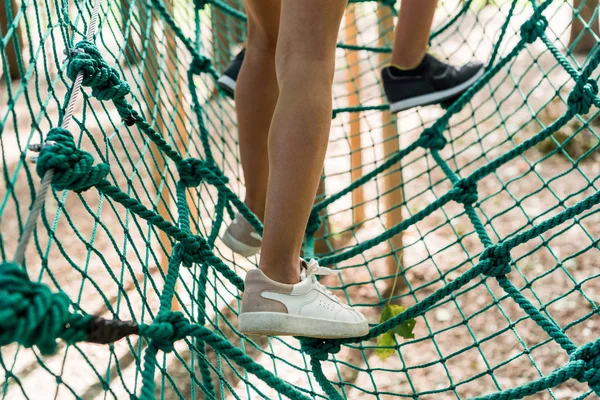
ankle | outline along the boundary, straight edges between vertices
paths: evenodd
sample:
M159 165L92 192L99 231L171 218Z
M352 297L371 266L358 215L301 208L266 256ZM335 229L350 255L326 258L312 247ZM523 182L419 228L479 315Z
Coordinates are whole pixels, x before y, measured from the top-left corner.
M256 201L246 196L244 203L256 216L260 221L264 223L264 217L265 201Z
M267 264L262 262L262 257L259 265L259 269L269 278L274 281L281 283L290 284L297 284L300 280L300 272L299 259L295 262L290 261L283 263L271 263Z

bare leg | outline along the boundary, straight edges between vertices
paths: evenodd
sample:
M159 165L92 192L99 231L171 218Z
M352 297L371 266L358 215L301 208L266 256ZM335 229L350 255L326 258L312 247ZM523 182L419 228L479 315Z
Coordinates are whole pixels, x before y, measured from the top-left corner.
M437 0L403 0L402 2L396 29L391 60L392 64L403 69L411 69L417 67L421 62L427 49L430 31L437 4Z
M264 220L264 214L269 170L268 149L268 135L279 91L275 71L275 55L281 7L279 0L261 0L261 6L247 7L248 19L248 42L244 61L237 80L235 96L239 136L241 161L246 185L245 204L256 214L259 219Z
M272 120L268 141L269 173L260 269L270 278L281 283L297 283L299 279L298 259L307 221L317 188L326 150L331 120L332 99L331 93L335 61L335 47L339 26L347 0L283 0L276 56L276 71L280 92ZM266 20L263 16L270 11L263 0L246 0L246 10L255 16L256 21ZM255 46L256 36L248 36L248 48ZM262 90L254 93L255 99L261 96ZM263 27L264 32L272 29Z

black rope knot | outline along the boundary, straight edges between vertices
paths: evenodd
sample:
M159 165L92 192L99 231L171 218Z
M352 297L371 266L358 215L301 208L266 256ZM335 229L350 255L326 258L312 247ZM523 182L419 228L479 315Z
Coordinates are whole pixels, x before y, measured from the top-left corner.
M196 187L204 180L208 183L218 188L227 184L229 180L217 166L202 160L190 157L178 163L177 167L181 181L187 187Z
M488 262L487 266L482 273L487 276L492 277L500 277L506 275L511 272L511 268L509 264L510 260L510 251L506 248L500 245L490 246L483 251L480 257L480 262Z
M588 343L580 347L570 355L570 361L581 361L585 362L585 368L583 373L577 379L581 382L587 382L591 389L594 390L597 395L600 395L600 338L595 341Z
M584 83L579 81L572 90L569 95L567 103L569 107L573 109L578 114L584 114L588 113L595 99L598 92L598 84L594 79L589 79Z
M194 58L190 66L190 70L193 74L198 75L201 73L209 71L211 67L212 63L210 59L206 57L202 56L197 56L199 57L194 57Z
M470 205L477 202L478 198L477 187L477 183L469 181L462 179L455 184L452 190L454 193L454 200L465 205Z
M422 142L423 142L422 147L432 150L440 150L444 148L448 140L443 136L443 128L439 125L435 124L430 127L425 129L421 134Z
M321 339L302 339L301 342L301 347L303 352L308 355L312 358L321 361L326 361L330 354L337 354L341 349L340 345L332 342Z
M521 27L521 36L526 43L532 43L539 37L543 34L548 25L547 19L542 15L538 14L534 14L529 20L525 21Z
M189 331L190 323L181 312L174 312L168 311L166 312L160 312L152 323L148 325L144 324L139 326L139 335L140 335L152 340L152 344L164 352L169 352L173 350L175 342L186 337Z
M40 152L39 157L36 163L36 170L39 176L43 177L46 172L50 169L54 169L54 176L52 180L52 186L57 190L69 189L78 192L84 191L97 184L105 178L110 171L109 166L103 163L94 166L94 159L91 154L77 148L75 144L73 136L68 130L58 127L50 130L46 138L46 142L54 142L54 145L43 146Z

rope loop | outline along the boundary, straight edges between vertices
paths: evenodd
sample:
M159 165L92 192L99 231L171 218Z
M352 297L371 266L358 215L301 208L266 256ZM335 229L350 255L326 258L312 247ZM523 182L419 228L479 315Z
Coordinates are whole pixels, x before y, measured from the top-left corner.
M86 340L90 317L73 314L69 311L70 301L65 292L53 293L48 286L42 283L32 282L23 268L14 263L5 262L0 264L0 347L15 342L27 348L36 346L42 354L47 355L55 353L57 349L57 339L62 338L68 343Z
M590 342L580 347L571 354L570 358L570 362L581 361L585 362L583 372L577 379L581 383L587 382L591 389L598 395L600 395L600 339L596 339L594 342Z
M473 182L462 179L455 183L452 191L454 194L454 200L465 205L470 205L478 201L477 182Z
M534 13L529 20L525 21L521 27L521 36L526 43L533 43L539 37L543 34L548 25L548 21L542 14Z
M420 139L423 148L434 150L442 150L445 146L448 140L443 136L444 127L440 124L434 123L433 125L425 129L422 133Z
M301 350L312 358L321 361L326 361L330 354L337 354L341 350L341 346L339 344L321 339L302 339L301 342Z
M206 57L202 56L196 56L193 60L190 66L190 70L193 74L198 75L201 73L208 72L211 68L212 64L210 59ZM198 1L202 3L202 8L204 7L205 1Z
M487 276L492 277L500 277L506 275L511 272L511 268L509 264L510 260L510 250L504 246L500 245L494 245L496 246L491 246L485 249L480 256L480 262L486 262L487 264L482 273Z
M567 102L568 106L578 114L584 114L588 113L596 98L598 91L598 83L589 77L586 82L578 81L577 83L570 93Z
M178 163L177 167L181 181L187 187L196 187L204 180L208 183L218 188L222 187L227 184L229 180L220 169L213 164L202 160L190 157Z
M43 146L36 163L36 170L39 176L43 177L46 172L50 169L54 169L54 176L52 182L52 186L57 190L73 190L77 192L84 191L104 180L110 171L109 166L103 163L93 166L94 159L91 154L77 148L74 141L73 135L67 130L63 128L58 127L50 130L46 139L47 142L54 142L54 145Z
M173 351L175 342L184 338L189 333L190 323L181 312L166 311L159 313L151 325L143 324L139 326L139 335L152 340L152 345L166 353Z

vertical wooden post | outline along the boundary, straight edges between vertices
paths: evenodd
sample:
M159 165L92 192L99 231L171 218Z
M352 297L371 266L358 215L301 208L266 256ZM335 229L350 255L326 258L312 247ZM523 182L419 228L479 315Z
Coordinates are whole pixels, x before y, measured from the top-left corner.
M23 42L20 27L16 26L4 50L5 56L8 64L7 69L10 75L10 80L17 80L21 78L18 66L18 57L22 58L20 53L23 49ZM0 37L4 37L7 33L10 25L13 21L15 15L19 9L15 0L10 0L10 8L11 20L8 16L9 12L7 8L7 0L0 0Z
M350 129L349 136L351 156L351 178L353 182L362 177L363 173L362 168L362 149L360 112L349 114L349 119ZM360 71L358 55L358 51L346 50L346 60L348 65L347 72L347 81L346 88L348 95L348 107L356 107L360 105L359 88L360 90ZM358 31L356 25L356 4L349 4L346 13L344 34L345 40L348 45L357 45L357 37ZM364 186L361 186L352 192L353 223L355 227L361 224L365 221L364 197Z
M576 40L579 39L573 50L573 53L582 55L586 55L593 49L597 42L596 37L600 36L599 24L597 18L594 17L595 10L598 6L599 2L598 0L573 0L573 18L570 32L569 47L573 46ZM590 26L581 36L582 31L584 30L584 26L581 20L586 21L584 22ZM579 9L579 19L576 14L576 13Z
M386 229L389 229L403 220L401 209L399 206L403 201L402 190L401 191L402 177L401 170L391 173L387 173L383 178L383 192L386 193L381 199L384 204L384 209L387 210L385 222ZM397 129L396 118L387 110L382 113L381 119L383 132L383 141L384 159L400 150L400 141ZM379 5L377 12L379 23L379 33L378 46L382 47L393 43L394 24L391 9L387 6ZM398 253L398 260L392 253L386 260L388 275L394 275L403 268L397 264L402 262L402 253ZM402 247L403 241L402 233L400 233L389 240L389 244L392 252ZM390 56L384 53L380 53L379 58L379 64L383 66L389 62ZM399 277L394 290L398 294L405 286L405 281ZM394 278L389 279L387 291L392 295L391 290L394 282Z

